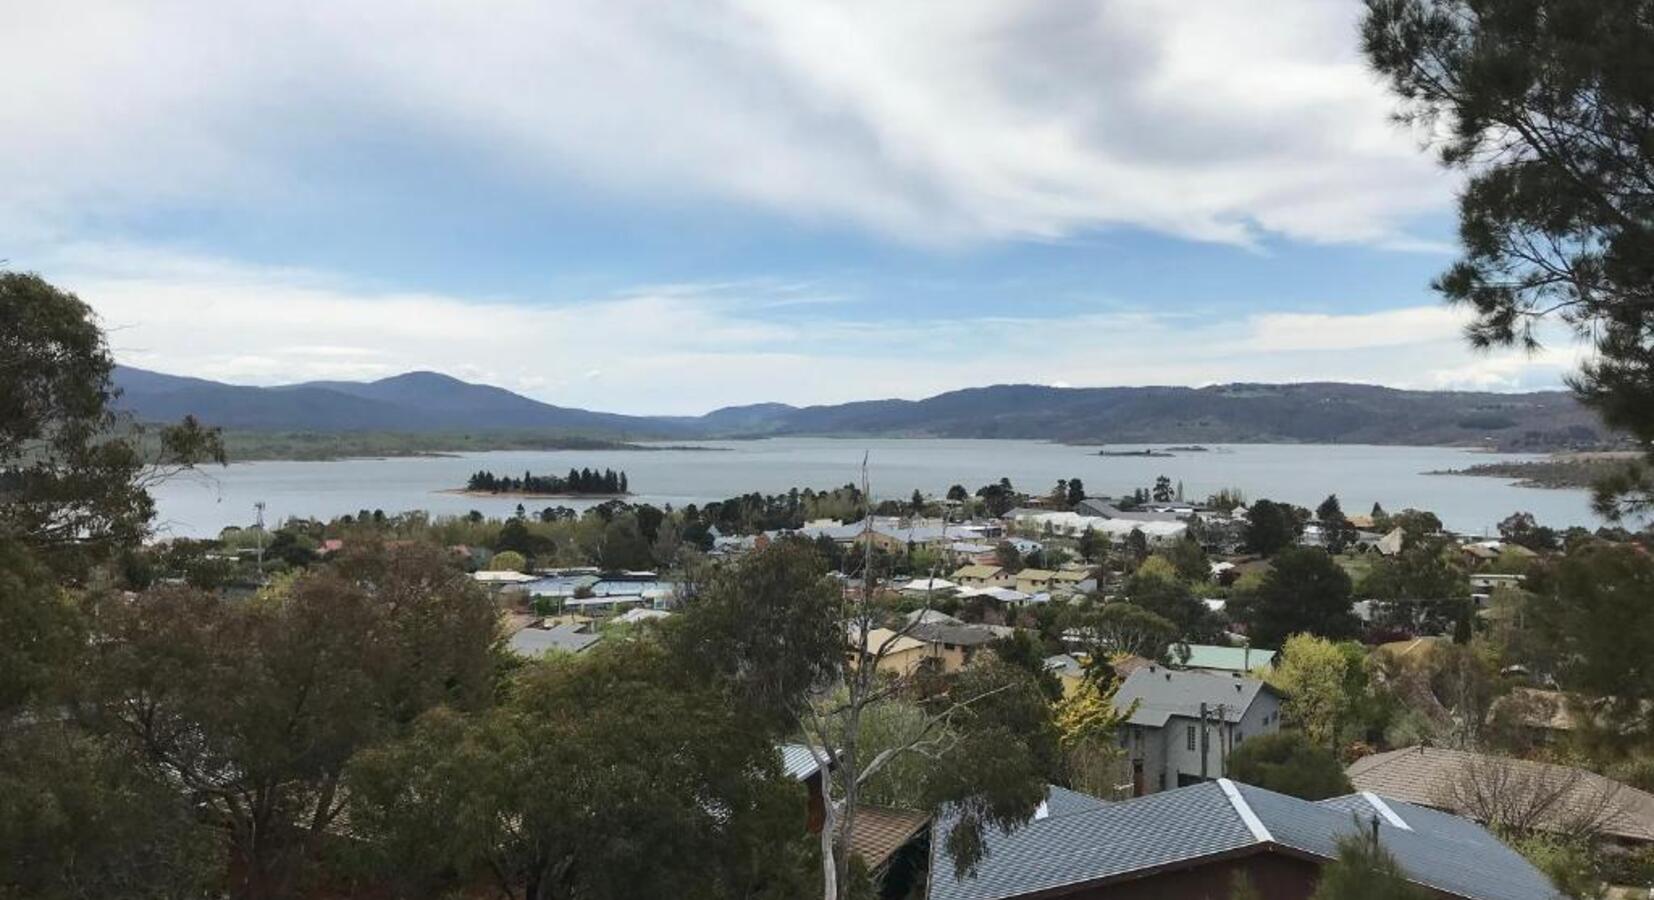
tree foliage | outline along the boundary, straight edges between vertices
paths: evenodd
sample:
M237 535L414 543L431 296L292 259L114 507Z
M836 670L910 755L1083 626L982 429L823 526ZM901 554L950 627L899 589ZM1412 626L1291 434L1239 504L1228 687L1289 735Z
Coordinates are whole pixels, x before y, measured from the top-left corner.
M295 891L345 804L343 770L356 751L396 734L425 710L442 704L463 708L485 704L492 686L491 654L498 626L492 601L450 566L438 548L408 547L379 551L365 548L332 567L278 583L254 601L237 605L198 591L166 586L107 610L87 692L94 723L113 739L123 741L148 770L174 781L221 828L239 874L231 893L253 899Z
M1182 635L1180 626L1164 617L1130 602L1117 601L1091 608L1080 609L1074 616L1071 628L1081 634L1093 663L1091 672L1099 674L1109 670L1108 660L1120 655L1131 655L1153 660L1166 660L1169 656L1169 649Z
M1174 637L1196 642L1212 640L1221 629L1213 614L1200 599L1196 598L1190 586L1177 578L1171 565L1158 557L1152 557L1126 582L1124 593L1131 604L1173 624L1176 630ZM1161 562L1164 574L1158 572L1153 565Z
M1319 800L1351 793L1353 789L1338 758L1323 746L1314 743L1304 734L1293 730L1249 737L1234 749L1228 760L1228 776L1237 781L1308 800Z
M1303 524L1293 506L1260 498L1248 508L1244 533L1244 543L1249 550L1264 556L1272 556L1292 545L1302 532Z
M1358 831L1338 838L1339 855L1331 862L1322 866L1319 883L1310 900L1429 900L1433 895L1430 891L1409 881L1405 872L1391 854L1370 837ZM1365 822L1353 822L1353 829L1365 830Z
M1466 335L1475 346L1537 345L1546 322L1556 318L1595 345L1596 355L1572 381L1581 398L1645 445L1654 441L1654 144L1648 140L1648 122L1654 114L1654 67L1648 60L1654 42L1654 8L1643 0L1369 0L1361 34L1366 55L1402 101L1399 118L1431 128L1443 164L1470 175L1458 202L1463 256L1434 282L1447 301L1469 308L1476 316ZM1644 465L1602 486L1598 506L1610 515L1647 507L1654 498L1654 482Z
M218 434L190 418L152 434L111 411L113 360L90 306L35 275L0 271L0 474L0 530L42 554L62 573L136 544L147 530L155 508L146 487L165 474L209 460L224 461L224 450Z
M526 666L516 677L505 703L468 719L444 708L426 714L403 740L363 753L351 767L352 823L374 838L365 871L390 881L406 896L426 896L492 882L502 896L535 900L564 897L611 898L672 895L691 898L795 896L805 889L808 863L803 790L780 774L773 745L719 689L684 679L666 649L650 644L600 647L585 656L555 658Z
M1616 743L1646 741L1654 731L1654 667L1626 665L1628 649L1653 646L1654 638L1654 560L1632 546L1605 543L1586 546L1537 576L1527 608L1535 635L1542 643L1538 656L1553 663L1560 683L1594 700L1592 714L1584 717L1597 739Z
M1341 724L1351 705L1345 689L1348 660L1338 647L1330 641L1307 634L1294 634L1284 643L1279 664L1270 672L1269 681L1285 694L1284 714L1288 722L1300 730L1313 746L1328 750L1335 749Z
M1351 581L1347 573L1324 551L1314 548L1296 548L1279 554L1255 591L1230 602L1235 614L1247 624L1249 635L1258 646L1279 646L1290 634L1305 633L1335 639L1355 637L1359 623L1352 611Z
M722 682L742 707L778 728L788 727L811 691L832 684L843 668L846 643L844 606L841 588L826 577L819 557L807 543L781 540L716 571L667 630L667 640L678 657L698 675Z

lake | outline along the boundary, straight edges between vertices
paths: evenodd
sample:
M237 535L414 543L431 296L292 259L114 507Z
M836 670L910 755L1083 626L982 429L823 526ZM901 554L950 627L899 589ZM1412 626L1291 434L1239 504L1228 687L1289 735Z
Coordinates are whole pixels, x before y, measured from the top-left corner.
M971 490L1003 476L1024 492L1047 492L1059 478L1081 478L1089 494L1116 494L1151 485L1159 474L1183 483L1186 497L1199 498L1226 487L1239 488L1248 499L1270 498L1313 508L1330 493L1337 493L1347 514L1366 513L1376 501L1392 512L1410 506L1435 511L1451 530L1490 534L1498 521L1515 511L1531 511L1542 524L1555 527L1600 525L1585 491L1520 488L1494 478L1423 475L1427 471L1460 468L1479 462L1534 459L1529 455L1484 453L1452 448L1330 445L1210 445L1209 452L1181 452L1170 458L1098 457L1097 448L1018 440L776 438L756 441L710 441L694 444L707 450L609 451L509 451L430 457L303 462L281 461L242 463L172 480L155 489L160 533L191 537L215 536L224 526L250 524L256 501L265 501L271 523L290 516L328 518L365 509L461 514L474 509L495 517L512 514L519 499L459 496L440 492L462 486L472 472L562 474L572 467L625 469L637 502L682 506L751 492L778 493L794 487L828 488L858 481L862 457L867 456L873 493L880 498L906 498L915 489L938 496L956 482ZM549 504L585 508L596 501L522 501L531 512ZM1109 450L1138 449L1165 445L1128 445Z

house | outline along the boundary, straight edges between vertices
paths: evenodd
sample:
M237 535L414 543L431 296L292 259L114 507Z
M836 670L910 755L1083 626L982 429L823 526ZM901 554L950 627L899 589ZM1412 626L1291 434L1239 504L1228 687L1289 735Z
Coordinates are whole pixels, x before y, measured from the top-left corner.
M962 589L957 596L961 599L968 599L976 597L986 597L1007 606L1015 607L1027 603L1049 601L1049 594L1030 594L1007 587L990 586Z
M978 652L1000 637L999 633L987 626L965 624L917 623L910 628L907 636L927 645L927 655L942 673L949 674L963 670L974 658Z
M1074 569L1064 568L1055 572L1050 580L1050 589L1055 592L1070 595L1081 592L1080 585L1093 579L1089 569Z
M1495 544L1484 543L1475 543L1462 546L1460 550L1466 562L1473 565L1485 562L1492 562L1498 558L1499 552Z
M1192 644L1178 644L1173 647L1174 658L1181 658L1182 668L1228 674L1248 674L1257 670L1269 670L1273 666L1279 651L1263 648Z
M1126 750L1133 793L1140 796L1224 776L1229 752L1248 737L1279 731L1282 697L1261 680L1151 665L1130 673L1113 698L1116 710L1129 715L1120 734L1121 747Z
M823 788L823 769L818 757L825 756L819 747L798 743L786 743L778 746L782 771L785 776L804 785L808 796L808 810L806 818L806 829L813 834L819 834L825 822L825 800Z
M973 872L958 874L942 839L955 814L943 813L932 831L929 900L1032 900L1037 897L1087 900L1201 900L1230 897L1236 878L1246 878L1258 896L1276 900L1307 900L1315 891L1322 866L1337 857L1340 838L1375 839L1397 862L1408 879L1433 897L1469 900L1560 900L1561 896L1540 871L1482 827L1461 818L1366 792L1314 802L1223 779L1113 804L1053 786L1031 822L1008 832L991 827L984 830L985 854Z
M967 541L958 541L948 545L947 550L949 559L955 564L978 565L996 565L998 556L997 548L989 544Z
M1485 607L1491 599L1493 592L1502 587L1516 589L1521 588L1525 581L1525 576L1520 574L1473 573L1468 576L1471 590L1471 597L1478 607Z
M933 665L930 645L925 642L887 628L875 628L867 631L865 646L867 652L878 657L876 665L878 671L900 677L910 675L927 665ZM862 643L857 640L858 632L853 629L847 637L848 662L853 669L859 665L859 651Z
M892 870L900 866L904 856L914 855L915 839L921 836L930 822L929 814L915 810L862 804L857 807L856 820L848 841L850 855L860 858L873 882L879 884L898 877L905 883L913 877L913 872L893 877ZM777 746L784 776L805 785L808 797L806 827L810 834L819 834L825 823L824 771L820 760L827 755L821 748L797 743L788 743ZM907 867L917 871L922 866L915 864Z
M628 625L636 625L648 621L660 620L672 616L670 612L662 610L642 608L633 608L616 617L613 621Z
M471 573L470 577L480 584L496 589L508 586L525 585L539 580L537 576L514 571L500 571L484 570Z
M1051 570L1030 568L1026 568L1014 574L1014 583L1015 589L1026 594L1033 594L1051 590L1053 580L1057 573Z
M1179 537L1187 531L1187 523L1175 517L1142 519L1107 518L1071 511L1055 511L1031 509L1016 509L1007 513L1005 519L1023 528L1032 528L1076 537L1089 529L1116 541L1124 540L1133 530L1141 530L1151 543L1158 543L1167 539Z
M1082 515L1104 519L1138 523L1151 522L1177 522L1188 518L1192 511L1181 515L1172 511L1159 511L1144 509L1121 510L1110 498L1087 498L1077 505L1075 511Z
M1084 681L1085 669L1082 663L1073 655L1065 653L1051 656L1044 659L1043 668L1057 676L1062 686L1064 697L1072 695Z
M1482 573L1473 573L1468 576L1470 585L1473 592L1490 592L1500 586L1521 588L1526 579L1526 575L1518 574Z
M548 629L538 628L525 628L512 635L508 645L510 650L518 656L530 658L538 658L554 652L575 653L583 652L601 640L601 635L588 631L585 626L569 625L558 625Z
M957 590L958 585L949 580L938 578L922 578L910 581L899 588L902 593L913 595L947 594Z
M855 823L848 838L848 848L851 856L860 859L872 883L881 886L881 896L906 897L914 884L921 883L926 862L922 838L927 834L931 818L929 814L918 810L863 804L858 806Z
M1004 572L1003 568L997 565L973 564L961 568L952 573L951 579L961 585L970 586L987 586L991 584L1001 584L1000 578Z
M1508 554L1525 559L1532 559L1538 556L1536 552L1524 546L1496 540L1476 541L1459 547L1467 562L1473 565L1496 561L1501 555Z
M919 609L908 613L904 618L907 623L962 625L966 624L960 619L935 609Z
M1353 787L1470 818L1486 818L1491 809L1505 816L1530 818L1537 829L1568 833L1589 823L1589 829L1622 844L1643 845L1654 843L1654 795L1586 770L1566 766L1437 747L1415 746L1361 758L1345 769Z
M1392 557L1398 555L1404 547L1405 537L1403 529L1397 527L1378 540L1374 547L1383 556Z

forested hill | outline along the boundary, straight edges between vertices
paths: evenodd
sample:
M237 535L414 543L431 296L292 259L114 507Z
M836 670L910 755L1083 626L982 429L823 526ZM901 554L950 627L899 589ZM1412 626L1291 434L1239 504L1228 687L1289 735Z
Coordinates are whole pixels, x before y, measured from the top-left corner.
M116 405L148 421L173 421L188 413L225 429L252 431L407 432L541 431L623 438L642 438L698 435L698 430L662 419L610 414L549 405L497 387L470 383L434 372L411 372L371 382L321 381L271 387L250 387L168 375L122 366L115 370L115 383L123 392Z
M954 391L918 401L888 400L789 409L760 423L746 416L750 431L780 434L876 434L979 438L1031 437L1074 442L1268 442L1474 445L1542 449L1597 445L1611 438L1597 417L1564 391L1515 394L1411 391L1339 383L1235 384L1201 388L1169 387L1061 388L1029 385L1005 385Z
M1509 449L1547 450L1601 446L1610 438L1596 417L1564 392L1514 394L1408 391L1340 383L1236 384L1200 388L1166 387L1057 388L1031 385L1004 385L953 391L922 400L878 400L799 408L777 402L725 408L697 417L653 417L610 414L550 405L495 387L473 384L435 373L410 373L372 382L316 382L276 387L237 386L119 367L115 382L125 391L118 404L146 421L174 420L187 413L232 430L272 431L460 433L532 431L635 439L798 435L1022 438L1109 443L1262 442L1483 445Z

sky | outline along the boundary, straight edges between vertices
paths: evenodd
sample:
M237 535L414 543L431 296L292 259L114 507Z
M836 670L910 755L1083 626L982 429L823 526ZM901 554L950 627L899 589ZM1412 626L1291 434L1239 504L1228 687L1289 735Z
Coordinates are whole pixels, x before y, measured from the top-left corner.
M913 0L706 0L669 4L632 0L105 3L57 0L10 9L0 45L15 87L0 96L0 259L75 292L98 312L121 363L250 385L436 370L564 405L621 412L690 414L750 402L831 403L1017 382L1075 386L1336 380L1430 389L1556 388L1581 351L1563 340L1538 353L1470 351L1460 337L1465 315L1440 303L1428 281L1453 260L1455 176L1442 172L1358 54L1356 0L1181 0L1172 16L1162 0Z

